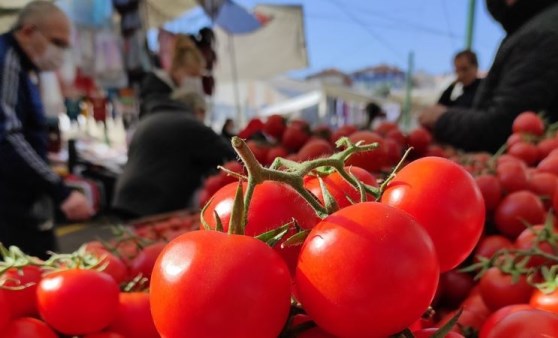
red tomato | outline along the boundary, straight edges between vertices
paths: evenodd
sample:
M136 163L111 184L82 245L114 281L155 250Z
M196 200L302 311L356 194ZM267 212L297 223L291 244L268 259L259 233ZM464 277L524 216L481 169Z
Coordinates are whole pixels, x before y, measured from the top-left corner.
M384 139L384 146L386 150L386 165L389 166L393 166L397 164L401 159L403 151L402 145L401 145L396 141L393 139Z
M538 171L550 173L558 176L558 156L553 156L552 154L542 160L537 166Z
M214 231L193 231L180 236L168 244L158 259L153 273L150 286L151 310L156 327L162 336L175 338L188 337L242 338L251 337L277 337L288 317L290 307L291 279L287 267L281 258L270 248L262 242L251 237L238 235L230 235Z
M367 131L359 131L350 135L349 139L352 143L356 143L362 141L364 145L369 144L378 143L378 147L370 151L353 154L346 162L347 165L351 165L363 168L371 172L378 171L386 165L387 157L387 152L384 145L383 139L378 134Z
M120 293L119 304L115 319L113 320L108 329L113 332L121 335L125 337L144 338L156 338L160 337L156 330L150 310L150 303L149 294L140 292L136 293Z
M537 225L530 228L526 228L517 238L515 242L515 246L520 249L529 249L533 247L536 242L536 238L539 231L540 231L545 227L542 225ZM547 264L552 264L553 262L543 257L535 256L531 256L527 265L528 267L532 267ZM538 247L542 251L551 254L555 254L551 244L547 242L541 242Z
M353 186L346 182L338 172L335 172L325 177L321 177L329 192L336 201L339 208L343 208L350 205L352 200L355 203L360 202L360 194ZM360 181L368 185L377 187L377 183L375 177L367 171L358 167L346 167L344 168ZM323 205L325 203L319 181L319 179L315 177L311 177L305 181L304 186L318 198ZM367 197L369 201L374 200L374 197L367 193Z
M480 279L480 292L484 302L490 310L495 311L507 305L522 304L528 303L532 293L534 288L527 283L525 276L520 276L518 283L513 283L511 275L504 274L497 268L490 268Z
M378 126L374 128L374 132L378 133L380 135L385 137L390 131L395 130L399 130L398 126L396 123L387 121L382 121Z
M330 215L312 229L302 248L297 267L295 282L300 300L307 312L322 329L337 336L346 337L382 337L402 331L423 314L432 300L437 286L439 268L432 242L424 229L405 212L377 202L364 202L347 207Z
M391 129L386 135L386 139L391 139L395 141L400 145L402 146L405 145L407 141L405 135L398 129Z
M286 128L286 121L284 117L279 115L270 115L267 119L263 126L263 130L267 135L271 136L277 140L280 140Z
M297 151L310 139L310 135L309 131L299 126L293 125L288 126L283 134L281 144L286 148L292 151Z
M496 226L501 233L511 239L515 239L526 227L523 222L534 225L543 223L545 218L545 212L543 204L536 195L529 191L517 191L505 197L496 209L494 219Z
M508 150L508 154L512 155L525 162L529 166L535 165L539 160L539 151L536 145L526 142L521 141L511 146Z
M437 145L430 145L427 150L425 154L425 156L431 156L447 158L448 157L445 151L441 146Z
M512 249L514 246L512 242L507 238L503 236L497 235L492 235L481 239L475 251L475 260L478 261L477 257L482 257L489 258L493 256L498 250L503 249Z
M458 165L447 159L436 157L425 157L412 162L403 168L389 184L381 199L382 202L407 212L412 216L427 230L435 245L442 272L449 271L467 258L477 244L483 229L485 214L484 202L480 191L471 175Z
M534 309L532 310L525 310L512 313L503 318L496 324L486 337L489 338L499 338L503 337L518 338L549 337L558 337L558 315L548 312Z
M432 141L432 135L426 129L421 127L414 130L408 135L407 140L409 146L414 148L414 152L420 155L426 153L428 147Z
M537 146L539 153L539 159L543 159L549 155L553 150L558 149L558 139L554 138L548 138L550 139L545 139L541 141L537 144Z
M500 182L502 189L507 193L509 193L521 190L527 189L528 185L528 179L524 164L519 162L511 161L505 161L497 165L497 176Z
M300 149L298 153L298 157L300 161L306 161L329 156L335 151L328 141L321 139L317 138L309 141Z
M89 251L96 256L103 259L101 265L106 265L103 271L109 275L114 279L117 284L120 284L126 281L128 277L128 269L123 261L108 251L103 249L98 249L94 251L93 250Z
M142 249L138 255L133 259L130 265L130 275L134 278L140 274L149 280L156 260L166 244L165 242L160 242L149 245Z
M295 219L302 229L311 229L319 220L314 211L302 197L289 186L271 181L267 181L256 186L248 213L245 234L249 236L255 236L279 227L290 222ZM213 230L216 226L215 211L219 215L225 231L228 231L231 212L238 183L233 183L222 188L214 195L213 200L204 213L203 217ZM289 232L284 236L284 240L274 246L288 264L293 273L301 246L280 248L281 243L294 233ZM244 191L246 191L246 183L244 183Z
M332 134L331 139L332 143L334 143L339 139L342 137L347 137L352 134L356 132L357 132L358 129L353 125L344 125L337 130Z
M11 322L7 327L5 331L2 331L2 337L9 338L58 338L58 336L48 325L41 321L37 319L28 317L21 317Z
M289 154L288 150L281 146L277 146L270 149L267 155L267 158L266 163L267 163L271 164L277 157L286 158Z
M508 149L512 147L514 145L520 142L523 142L524 136L523 134L519 133L512 133L508 138L506 142Z
M119 288L113 278L102 272L91 270L70 269L62 271L50 273L43 278L37 288L37 299L39 311L43 319L52 327L58 331L68 335L80 335L99 331L109 325L115 316L118 305Z
M10 304L11 312L14 318L31 316L35 316L38 314L36 296L37 285L40 281L42 277L42 273L41 269L35 266L27 266L21 269L10 269L3 274L0 280L4 280L4 286L9 287L14 287L29 286L20 290L6 290L5 297L8 304Z
M558 289L550 293L546 294L536 288L529 302L532 307L537 309L555 313L558 314Z
M0 289L0 332L3 332L4 328L6 328L12 317L11 308L4 294L8 291L6 291L2 289Z
M455 308L465 300L471 291L474 285L473 278L467 274L453 270L440 274L438 290L439 290L439 297L438 304L450 308Z
M264 165L266 165L268 150L269 152L269 148L261 143L256 141L250 140L246 143L258 162Z
M529 112L524 112L518 115L515 119L513 123L512 129L514 133L526 133L533 134L539 136L543 135L545 129L543 120L534 112L528 111Z
M475 180L482 194L485 204L486 210L494 210L497 206L502 196L502 191L500 183L498 179L494 175L486 174L482 174L484 175L476 176Z
M508 315L519 311L528 310L532 309L532 307L526 304L519 304L517 305L510 305L502 308L491 314L488 318L484 323L479 333L479 338L487 338L490 334L495 325Z
M535 172L530 176L528 183L528 189L533 192L539 196L546 198L551 198L558 187L558 176L550 173L540 172ZM550 207L551 202L549 202Z
M428 328L426 329L422 329L417 331L413 331L413 334L415 338L429 338L433 336L439 329L437 328ZM454 332L449 332L448 334L443 337L448 338L464 338L464 336L458 333Z

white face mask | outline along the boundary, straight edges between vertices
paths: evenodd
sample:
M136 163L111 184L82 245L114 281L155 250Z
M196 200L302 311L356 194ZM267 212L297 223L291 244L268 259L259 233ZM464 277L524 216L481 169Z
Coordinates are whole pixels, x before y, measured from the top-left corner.
M62 48L58 47L51 43L48 43L47 47L41 56L35 58L34 62L39 69L43 71L53 71L59 69L62 65L64 61L64 51Z
M197 77L193 77L187 76L189 77L185 77L180 86L181 91L186 92L191 92L199 94L203 96L204 94L203 89L202 82L201 78Z

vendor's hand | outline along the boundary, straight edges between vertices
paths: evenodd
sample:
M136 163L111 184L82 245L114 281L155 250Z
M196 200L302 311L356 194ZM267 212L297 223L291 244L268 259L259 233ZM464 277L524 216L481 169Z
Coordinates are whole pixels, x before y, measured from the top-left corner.
M94 212L85 196L81 193L74 191L62 202L61 208L67 219L73 221L80 221L88 219L94 214Z
M433 128L438 119L447 111L447 106L437 104L432 106L428 107L421 111L418 117L419 123L425 127L430 129Z

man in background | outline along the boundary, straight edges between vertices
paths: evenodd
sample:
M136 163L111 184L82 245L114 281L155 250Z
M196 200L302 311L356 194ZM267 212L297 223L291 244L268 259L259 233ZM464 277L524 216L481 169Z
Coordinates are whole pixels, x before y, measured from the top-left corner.
M468 108L472 107L474 98L481 81L478 77L478 62L476 54L469 50L465 50L456 54L454 58L454 65L457 78L443 93L439 99L438 104L450 107L459 107Z
M552 123L558 120L558 0L486 0L488 10L495 19L500 22L507 34L499 48L491 68L479 87L471 109L438 105L427 108L419 115L419 122L424 126L431 129L436 139L440 142L448 144L467 151L486 151L495 152L504 144L511 133L514 119L524 111L547 112L546 118Z
M22 10L13 29L9 32L0 35L0 240L5 246L16 245L28 254L45 258L48 251L56 250L56 240L53 227L54 206L58 206L69 220L83 220L88 218L94 213L83 195L77 192L72 192L50 168L47 159L47 128L44 110L40 96L38 73L42 71L54 71L62 65L64 49L69 48L70 30L70 22L64 13L49 1L33 1Z

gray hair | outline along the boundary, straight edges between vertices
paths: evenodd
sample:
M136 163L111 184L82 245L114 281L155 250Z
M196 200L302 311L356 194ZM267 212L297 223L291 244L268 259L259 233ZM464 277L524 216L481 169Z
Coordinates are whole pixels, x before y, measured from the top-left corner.
M201 110L206 110L207 106L203 96L198 93L189 91L183 91L179 89L172 94L171 98L183 104L189 108L194 112Z
M42 23L44 19L48 18L50 15L59 13L64 14L62 10L51 1L41 0L35 0L30 2L20 11L16 21L12 28L15 30L20 29L26 24L30 23L35 25Z

